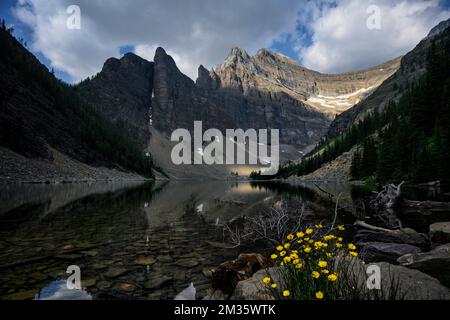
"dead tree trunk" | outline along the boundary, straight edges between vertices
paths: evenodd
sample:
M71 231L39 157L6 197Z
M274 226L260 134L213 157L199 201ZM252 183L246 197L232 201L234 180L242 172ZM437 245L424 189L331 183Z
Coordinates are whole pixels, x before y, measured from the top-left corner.
M370 204L373 208L380 210L385 209L393 209L397 205L401 195L401 187L404 183L404 181L397 186L393 184L389 184L384 186L382 190L377 194L376 198L371 201Z

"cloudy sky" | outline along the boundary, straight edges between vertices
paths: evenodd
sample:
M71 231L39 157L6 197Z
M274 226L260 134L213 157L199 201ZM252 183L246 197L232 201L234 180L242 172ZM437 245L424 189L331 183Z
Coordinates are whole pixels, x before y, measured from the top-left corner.
M16 36L24 38L30 48L44 64L55 69L57 75L68 82L76 82L98 72L108 57L120 57L124 52L132 51L151 61L157 46L162 46L173 56L181 70L193 79L197 77L197 67L202 64L209 69L222 62L232 46L238 46L253 54L259 49L265 47L282 53L317 71L332 73L367 68L404 54L413 48L437 23L450 17L450 0L334 0L313 1L303 0L161 0L2 0L0 4L0 16L6 19L8 24L14 27ZM78 5L81 11L81 29L68 29L66 23L69 16L66 9L73 4Z

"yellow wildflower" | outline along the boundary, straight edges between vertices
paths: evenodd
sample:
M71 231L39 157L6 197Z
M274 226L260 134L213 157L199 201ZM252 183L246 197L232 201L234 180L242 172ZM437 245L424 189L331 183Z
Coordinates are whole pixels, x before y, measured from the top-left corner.
M300 259L295 259L295 261L294 259L292 263L295 265L299 264L300 263Z
M316 271L313 271L311 275L312 277L316 279L320 277L320 273Z
M328 265L326 261L319 261L318 264L319 267L324 268L328 266L326 265Z
M317 299L323 299L323 295L324 296L322 292L321 291L317 291L315 295Z
M277 257L277 254L272 254L271 257L271 259L274 259L272 260L277 259L278 255Z
M280 254L281 257L284 257L286 255L286 251L281 251Z
M295 265L296 270L297 269L301 269L303 266L303 264L301 263L299 263Z
M329 272L329 270L325 269L324 268L321 272L324 274L328 274Z
M357 257L358 255L358 253L353 251L350 251L349 254L354 257Z
M275 289L276 287L277 289L277 284L273 283L271 286L271 288Z
M263 282L267 284L271 282L271 279L269 277L265 277L264 279L263 277Z
M286 297L290 296L290 294L289 290L284 290L283 292L283 296Z
M287 240L293 240L294 239L294 235L292 234L290 234L287 236Z
M289 249L290 247L290 243L286 243L285 245L284 243L284 247L285 249Z
M300 244L304 241L300 239L300 240L297 241L298 244Z
M277 251L282 251L284 249L283 246L279 245L281 246L278 246L276 247Z
M336 247L338 248L342 248L340 247L344 246L340 243L336 243Z
M311 252L311 248L310 247L306 247L304 250L305 253L310 253Z
M340 225L336 228L340 231L344 231L345 229L346 228L342 225Z
M333 282L337 280L337 275L335 274L331 274L327 277L329 281Z
M332 258L333 254L329 252L327 254L326 252L326 256L329 258Z
M318 229L322 229L323 227L323 225L321 224L317 224L314 226Z
M306 229L305 233L309 235L313 233L313 229L309 228L307 229Z
M285 263L289 263L291 260L291 259L288 255L286 258L285 256L283 260Z
M340 243L341 241L342 243L343 239L342 237L338 237L337 239Z
M304 233L302 232L297 232L297 234L296 234L298 238L300 238L304 237Z
M353 244L352 243L348 244L348 249L351 250L355 250L356 248L357 247Z

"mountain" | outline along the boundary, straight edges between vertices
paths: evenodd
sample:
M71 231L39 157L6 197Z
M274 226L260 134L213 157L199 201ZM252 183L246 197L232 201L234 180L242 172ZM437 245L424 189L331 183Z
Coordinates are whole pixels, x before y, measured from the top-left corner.
M93 106L98 112L102 114L123 130L127 136L136 140L142 148L146 147L150 138L148 127L149 123L149 110L151 106L151 101L153 89L153 63L141 58L135 54L127 53L121 59L111 58L106 61L101 71L95 76L80 83L76 88L82 98Z
M431 30L428 36L421 41L414 49L401 58L400 68L377 88L374 91L371 95L350 109L337 116L335 120L331 123L330 128L326 136L330 139L337 136L341 133L349 130L351 126L360 121L366 116L375 110L382 111L387 105L390 100L398 100L404 90L408 85L416 81L426 72L426 60L428 51L436 35L445 30L450 24L450 19L442 22Z
M301 150L306 150L317 142L326 131L333 116L348 108L369 93L397 69L399 58L387 63L364 71L332 75L321 74L307 69L291 59L265 49L260 50L256 55L251 57L244 49L232 48L224 63L209 71L200 65L198 78L195 83L179 71L173 60L161 47L157 49L154 61L154 79L155 91L152 105L153 123L158 130L165 132L181 127L190 128L194 120L204 120L205 127L226 128L279 128L281 144L297 146Z
M1 106L0 121L0 181L56 181L96 179L142 179L139 175L152 176L152 166L151 159L145 157L138 145L110 122L98 113L89 105L83 102L72 87L60 81L13 37L3 26L0 30L0 44L2 51L0 58L0 77L2 85L0 87Z
M317 148L300 162L283 167L280 171L284 177L295 174L307 179L316 179L322 177L345 179L341 173L350 172L352 178L363 179L373 176L381 182L406 180L413 182L426 182L434 180L450 181L450 173L448 169L450 137L449 93L450 47L450 27L442 28L442 22L431 35L422 40L414 49L402 58L399 70L382 84L365 100L338 116L333 122L327 135Z
M140 144L146 146L156 162L174 176L183 174L198 176L211 169L192 167L181 169L170 165L170 151L173 145L169 138L174 129L185 128L192 132L194 121L202 120L204 129L217 128L223 132L227 129L260 129L273 128L280 129L280 141L281 157L283 161L297 159L312 149L326 132L334 116L347 109L374 90L381 82L397 70L399 59L363 71L340 74L323 74L309 70L285 56L262 48L254 57L241 48L233 48L222 64L211 70L199 67L197 81L193 81L179 70L173 58L162 48L157 48L153 62L146 61L129 52L120 59L111 58L106 61L101 72L92 78L82 82L76 88L77 92L99 112L124 129L130 137L135 137ZM230 169L222 169L211 174L215 176L229 173Z
M252 90L258 90L262 92L282 93L332 118L336 115L351 107L369 94L398 69L400 58L395 59L384 64L361 71L336 74L324 74L310 70L302 66L297 62L281 54L264 49L259 50L256 55L251 57L243 49L233 48L224 62L211 72L211 78L216 79L222 88L235 88L246 94L251 94Z

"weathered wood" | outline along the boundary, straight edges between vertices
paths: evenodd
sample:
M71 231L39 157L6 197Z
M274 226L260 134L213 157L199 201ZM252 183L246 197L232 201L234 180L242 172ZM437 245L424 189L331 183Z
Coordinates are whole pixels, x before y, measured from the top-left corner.
M401 204L403 213L418 212L428 213L439 212L450 212L450 202L440 202L425 200L427 201L417 201L404 199Z
M375 199L373 199L370 203L371 206L378 209L392 209L397 205L401 195L401 188L404 183L404 181L397 186L393 184L388 184L384 186L382 190L377 195Z
M356 226L358 226L367 229L375 231L392 232L395 230L392 230L384 228L371 225L363 221L358 220L353 224Z

